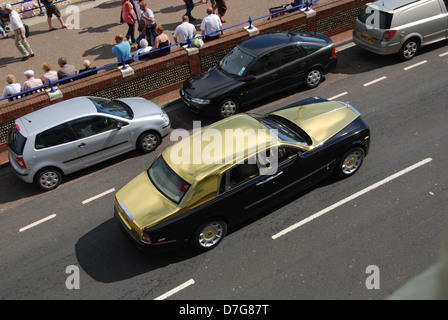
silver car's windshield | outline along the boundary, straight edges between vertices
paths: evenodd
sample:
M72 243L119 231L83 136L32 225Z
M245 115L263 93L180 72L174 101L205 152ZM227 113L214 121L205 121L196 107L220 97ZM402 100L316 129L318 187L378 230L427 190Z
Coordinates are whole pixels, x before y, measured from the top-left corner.
M177 204L179 204L185 194L191 185L177 175L168 165L165 161L161 155L148 170L147 172L150 179L153 184L164 196Z
M219 63L219 67L224 71L229 74L237 76L242 76L247 68L254 59L254 57L248 54L236 47L231 51L222 59L221 59Z
M133 114L132 110L129 106L122 102L117 100L113 100L102 98L92 97L87 98L94 104L98 112L112 115L121 117L127 119L133 119Z

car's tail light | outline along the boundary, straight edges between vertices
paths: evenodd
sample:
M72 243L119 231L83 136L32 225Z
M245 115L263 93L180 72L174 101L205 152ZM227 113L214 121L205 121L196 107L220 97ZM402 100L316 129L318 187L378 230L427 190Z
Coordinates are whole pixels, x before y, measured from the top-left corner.
M331 57L335 57L336 53L336 48L337 47L333 46L332 53Z
M143 243L150 244L151 244L151 239L149 234L147 234L144 230L141 235L141 239Z
M17 157L15 160L16 162L19 166L20 167L23 169L26 169L26 165L24 161L23 157Z
M383 41L387 41L391 40L394 36L396 32L396 30L388 30L384 32L383 37Z

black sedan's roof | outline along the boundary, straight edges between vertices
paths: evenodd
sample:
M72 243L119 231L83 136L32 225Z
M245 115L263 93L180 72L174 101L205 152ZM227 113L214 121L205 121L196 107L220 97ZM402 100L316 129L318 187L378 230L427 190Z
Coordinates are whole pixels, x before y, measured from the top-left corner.
M289 43L311 43L316 44L322 46L326 45L326 41L320 37L316 35L312 34L301 34L282 32L277 33L263 34L245 41L237 46L247 53L255 56L259 56L276 48L278 48Z

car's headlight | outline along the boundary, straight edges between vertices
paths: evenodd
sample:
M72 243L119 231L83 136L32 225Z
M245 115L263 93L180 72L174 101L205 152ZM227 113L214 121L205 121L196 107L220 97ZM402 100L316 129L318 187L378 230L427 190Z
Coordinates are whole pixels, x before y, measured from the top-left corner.
M167 114L164 110L162 110L161 117L164 121L165 122L169 122L169 118Z
M202 104L210 104L211 100L207 99L205 99L193 98L192 101L193 103Z

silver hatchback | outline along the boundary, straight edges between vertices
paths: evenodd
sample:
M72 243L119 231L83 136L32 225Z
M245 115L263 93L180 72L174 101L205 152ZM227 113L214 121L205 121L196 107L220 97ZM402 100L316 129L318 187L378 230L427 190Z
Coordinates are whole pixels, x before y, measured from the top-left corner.
M157 105L143 98L128 98L112 100L96 97L80 97L58 103L33 112L17 119L9 132L7 141L10 163L17 175L26 182L35 183L44 190L52 190L60 184L63 176L119 155L137 148L144 152L150 152L156 149L161 142L162 138L170 133L170 121L167 114Z
M398 53L403 60L410 60L416 55L421 46L427 45L448 38L448 0L381 0L372 3L368 3L356 20L353 36L354 43L367 50L383 55L394 54Z

